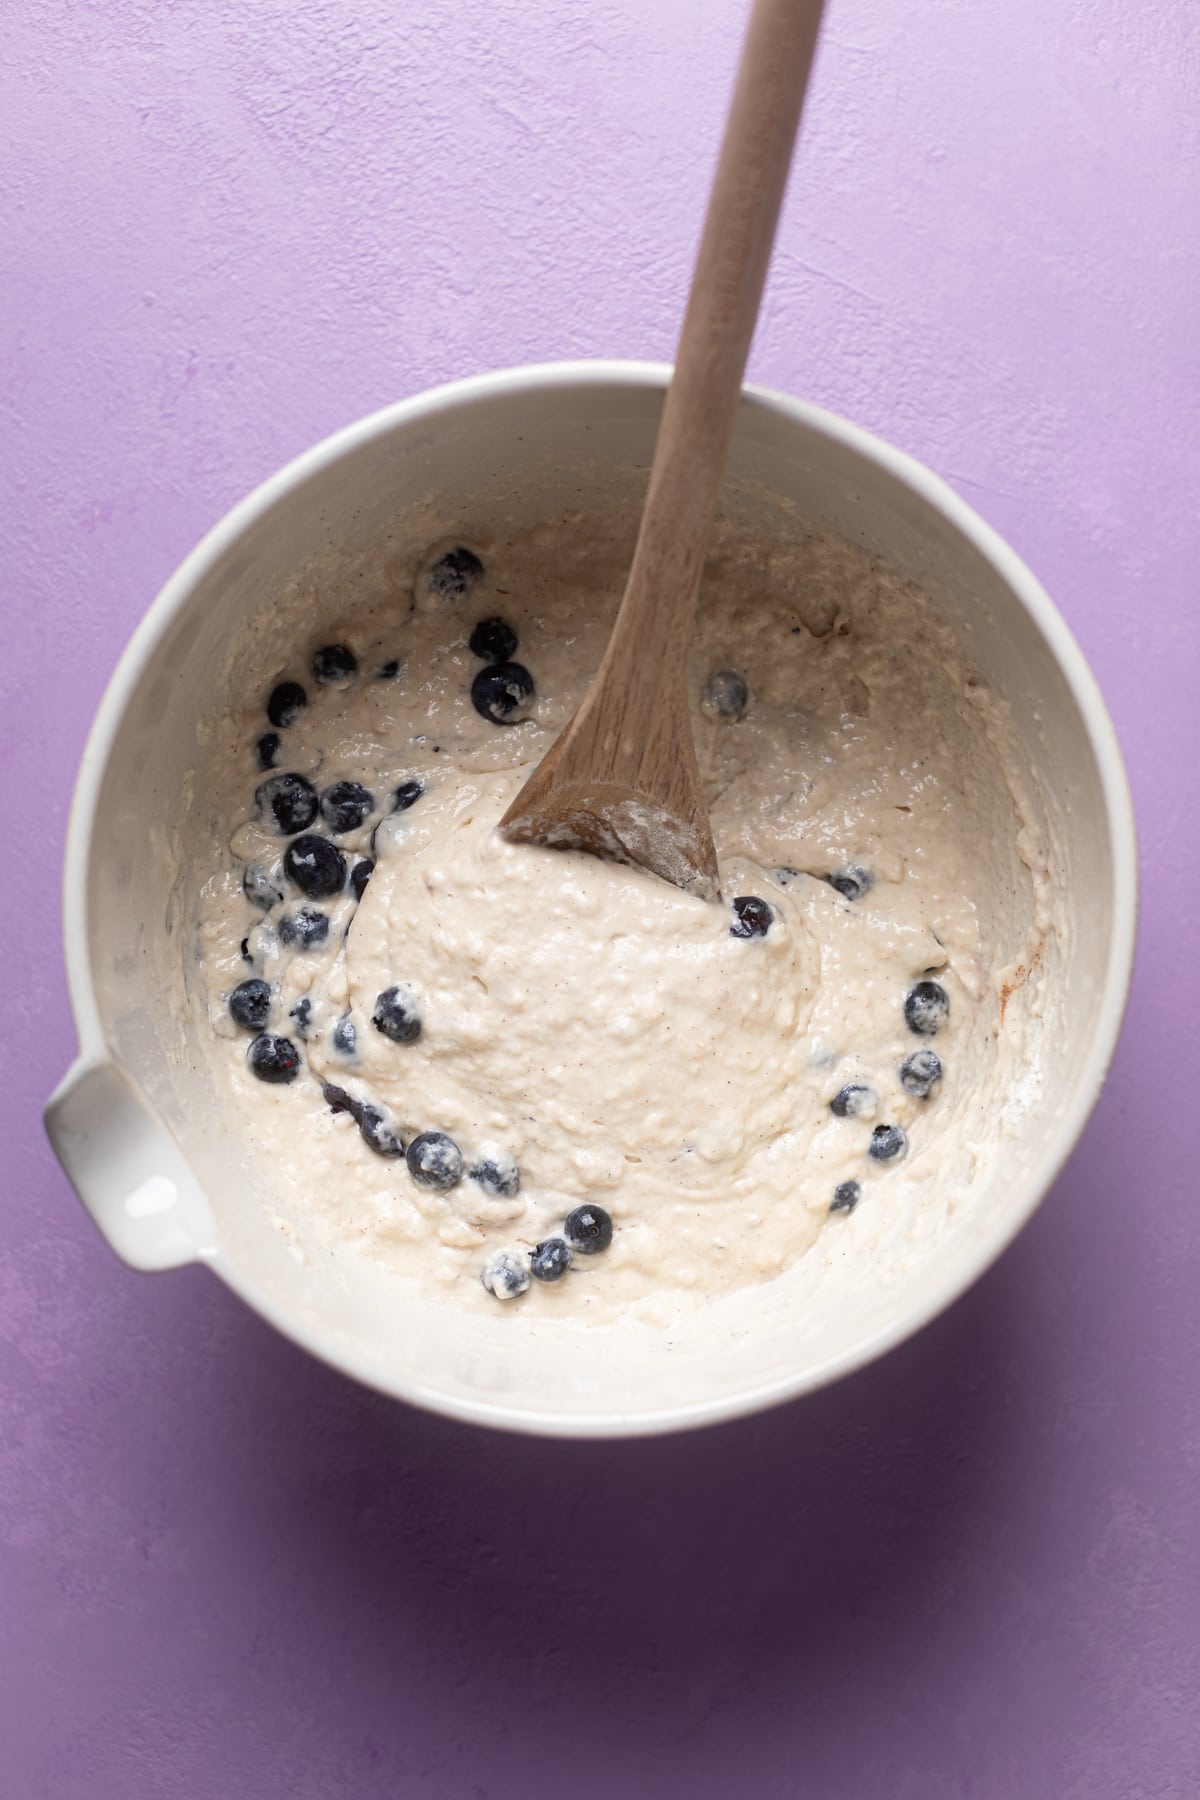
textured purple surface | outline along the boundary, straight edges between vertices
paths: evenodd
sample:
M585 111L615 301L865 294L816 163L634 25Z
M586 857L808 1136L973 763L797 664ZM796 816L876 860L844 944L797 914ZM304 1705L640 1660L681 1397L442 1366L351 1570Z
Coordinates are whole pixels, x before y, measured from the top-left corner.
M497 1439L390 1405L304 1360L197 1270L140 1280L113 1262L66 1187L39 1132L39 1107L74 1050L57 945L56 871L72 774L100 688L146 602L199 533L249 486L317 437L384 401L486 366L577 355L669 356L743 8L731 0L228 0L77 0L15 9L0 56L0 203L3 209L0 494L6 645L0 669L5 815L0 1358L0 1788L14 1800L378 1796L821 1796L823 1800L1162 1800L1200 1785L1200 1349L1195 1097L1197 583L1200 29L1185 6L833 2L810 123L752 373L875 427L950 478L1026 555L1057 598L1096 669L1122 735L1138 806L1146 875L1139 973L1114 1074L1085 1140L1037 1221L978 1289L914 1344L836 1390L747 1423L676 1441L595 1447Z

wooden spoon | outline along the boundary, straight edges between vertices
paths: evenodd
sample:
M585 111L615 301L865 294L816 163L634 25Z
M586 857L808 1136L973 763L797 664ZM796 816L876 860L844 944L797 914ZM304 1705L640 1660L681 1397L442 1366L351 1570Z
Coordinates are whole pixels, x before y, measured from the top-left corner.
M517 795L500 824L509 839L590 852L643 868L709 900L720 897L717 858L700 786L688 706L687 662L704 559L817 37L823 0L756 0L747 35L657 443L632 567L605 656L580 708Z

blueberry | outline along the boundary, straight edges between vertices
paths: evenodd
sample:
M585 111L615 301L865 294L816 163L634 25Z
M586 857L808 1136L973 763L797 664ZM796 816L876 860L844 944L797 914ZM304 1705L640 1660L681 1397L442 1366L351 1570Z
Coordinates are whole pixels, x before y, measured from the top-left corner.
M363 1140L375 1154L388 1159L397 1159L405 1154L405 1145L380 1108L367 1102L358 1109L358 1125Z
M286 1084L295 1079L300 1069L300 1054L291 1040L283 1036L265 1033L254 1038L248 1049L247 1061L252 1073L262 1081L273 1084Z
M471 685L471 698L476 711L487 720L496 724L509 725L521 722L530 713L534 691L533 679L525 667L514 661L485 666L475 676Z
M279 733L272 731L261 735L256 742L256 759L258 768L263 771L269 771L275 767L281 743Z
M251 904L265 912L283 899L283 888L263 865L251 863L244 870L242 885L244 894Z
M316 791L312 783L304 776L294 773L272 775L256 789L256 801L264 813L269 813L274 821L274 828L280 835L291 836L307 830L317 817L318 803Z
M271 990L268 983L260 979L249 979L240 983L230 994L228 1003L230 1015L238 1026L254 1032L260 1032L267 1023L271 1002Z
M907 1137L898 1125L880 1124L874 1128L868 1152L871 1158L877 1161L889 1161L903 1155L907 1148Z
M375 796L359 782L340 781L327 788L320 796L320 812L334 833L340 835L359 829L375 808Z
M365 858L355 863L350 874L350 885L356 901L361 901L367 885L376 865L373 860Z
M861 1197L861 1187L857 1181L849 1180L836 1185L830 1208L830 1213L848 1213L853 1211Z
M873 876L867 871L857 866L847 866L826 875L822 878L840 894L849 901L855 901L862 897L873 885Z
M303 1039L307 1039L311 1033L313 1022L313 1003L310 996L304 996L290 1009L289 1017L295 1022L298 1035Z
M488 1155L472 1166L469 1172L471 1178L489 1195L496 1198L511 1198L520 1191L520 1173L514 1158L507 1152L499 1151Z
M347 1058L352 1058L356 1055L357 1045L357 1036L355 1024L351 1013L347 1011L341 1015L335 1024L332 1034L332 1047L337 1054Z
M386 1037L398 1044L407 1044L415 1041L421 1034L422 1021L415 997L407 987L393 986L379 993L371 1023Z
M849 1083L842 1087L830 1102L830 1111L839 1118L855 1118L872 1113L877 1104L877 1094L868 1085L860 1083Z
M359 1102L343 1088L325 1081L322 1085L322 1097L329 1108L334 1114L347 1113L358 1123L363 1109Z
M501 1252L486 1265L480 1273L483 1287L498 1299L504 1301L515 1299L526 1292L531 1284L529 1270L511 1253Z
M294 839L285 852L283 866L288 879L309 898L322 899L331 897L341 892L346 882L347 866L344 854L326 838L311 834L305 834Z
M904 1016L910 1030L918 1035L927 1036L935 1035L947 1020L949 1012L949 998L944 988L937 982L928 979L919 981L908 991L904 1001Z
M327 686L345 684L357 673L358 665L354 652L347 645L334 643L318 649L312 658L311 669L314 680L320 685Z
M428 573L429 586L440 599L449 603L458 601L475 585L483 573L483 564L476 554L464 546L458 546L445 554L432 565Z
M766 937L774 915L769 903L757 896L745 895L736 897L731 902L734 920L730 927L730 935L739 938Z
M268 700L266 708L268 720L273 726L283 729L291 727L307 704L306 690L296 681L285 680L274 688Z
M327 915L314 908L302 907L294 914L284 914L279 923L279 938L285 947L305 951L316 948L327 940L329 933L329 920Z
M559 1280L569 1269L572 1259L572 1249L562 1237L554 1237L537 1244L530 1257L530 1269L533 1276L540 1281L549 1283Z
M743 716L748 702L748 691L744 679L732 670L717 670L709 675L702 692L701 709L708 717L736 720Z
M934 1086L942 1079L943 1067L940 1059L931 1049L920 1049L909 1055L900 1066L899 1077L901 1085L905 1092L917 1098L928 1099Z
M506 621L497 617L482 619L475 625L468 640L468 646L471 652L488 663L500 663L508 661L518 648L518 635Z
M391 797L391 810L393 814L410 809L421 798L425 791L424 783L418 779L408 779L397 786Z
M388 681L393 680L399 675L401 667L400 659L392 658L380 665L375 672L375 680Z
M381 1108L371 1103L360 1103L348 1091L333 1083L325 1082L322 1086L322 1097L333 1114L346 1113L354 1120L364 1141L375 1154L388 1159L396 1159L405 1154L403 1142Z
M249 936L245 935L240 942L240 952L241 958L248 966L253 967L255 960L250 948Z
M590 1255L600 1253L608 1248L612 1240L613 1226L611 1216L602 1208L588 1203L575 1208L567 1217L564 1226L564 1234L572 1248L581 1254Z
M462 1178L464 1166L463 1156L457 1144L443 1131L433 1130L420 1133L409 1145L405 1154L408 1169L413 1179L421 1185L444 1192L457 1185Z

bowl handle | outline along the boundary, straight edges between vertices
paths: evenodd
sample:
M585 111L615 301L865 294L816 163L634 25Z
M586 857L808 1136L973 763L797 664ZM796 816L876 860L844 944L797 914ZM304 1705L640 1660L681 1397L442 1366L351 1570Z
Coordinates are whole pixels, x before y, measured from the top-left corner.
M123 1261L142 1271L164 1270L216 1254L216 1232L208 1200L174 1140L145 1097L117 1065L107 1060L79 1059L46 1104L45 1123L49 1140L73 1187L110 1246Z

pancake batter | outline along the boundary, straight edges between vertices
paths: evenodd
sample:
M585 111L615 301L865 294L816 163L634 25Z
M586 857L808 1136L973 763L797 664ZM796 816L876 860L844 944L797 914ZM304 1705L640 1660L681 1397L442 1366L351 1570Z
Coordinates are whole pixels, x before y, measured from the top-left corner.
M619 592L588 583L586 553L499 542L435 544L386 609L326 626L231 719L219 763L230 856L202 893L199 947L213 1038L254 1154L268 1165L282 1228L385 1263L400 1277L454 1288L471 1305L550 1306L581 1317L606 1317L651 1294L688 1303L779 1274L858 1209L906 1205L914 1171L942 1167L957 1182L994 1154L1037 983L1001 1012L1013 968L1037 968L1045 873L1007 772L1003 714L922 597L843 545L814 538L767 568L730 543L711 558L692 659L696 744L720 860L724 902L710 905L634 869L503 840L495 823L578 703L602 652Z

